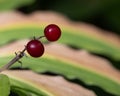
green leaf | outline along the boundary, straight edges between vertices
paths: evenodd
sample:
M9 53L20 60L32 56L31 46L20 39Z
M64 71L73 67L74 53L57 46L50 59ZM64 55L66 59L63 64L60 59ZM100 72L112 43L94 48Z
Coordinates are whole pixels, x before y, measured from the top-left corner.
M14 96L15 95L16 96L17 95L17 96L28 96L30 93L32 96L38 96L38 95L36 95L34 93L32 93L31 92L27 90L27 91L18 87L18 86L16 87L16 86L11 86L11 94ZM39 95L41 95L39 94ZM14 81L15 82L15 81ZM24 86L25 86L25 85Z
M120 82L114 79L115 78L110 78L110 76L107 76L102 73L94 71L94 69L90 70L92 69L87 68L84 66L75 66L78 64L73 64L77 62L66 60L68 61L66 61L62 59L59 59L63 57L59 57L58 61L56 58L51 58L52 56L52 54L48 54L51 56L42 57L41 59L36 59L28 58L30 59L23 58L23 63L24 61L23 68L28 68L36 72L45 72L47 71L62 75L69 79L74 79L76 78L83 81L85 84L90 85L94 85L99 87L110 93L117 95L120 95ZM72 30L72 27L69 27L65 25L61 27L62 31L62 35L59 41L57 42L62 43L63 43L67 45L70 45L74 47L85 49L91 52L106 56L113 59L114 60L120 60L120 47L116 44L108 42L110 40L103 39L98 36L92 36L91 34L87 34L87 32L83 32L79 30ZM23 22L17 25L16 23L11 26L10 27L8 23L8 27L2 27L0 30L0 44L1 46L15 40L21 39L30 38L34 36L38 37L42 35L43 35L44 26L44 22L42 26L40 26L38 22L38 24L34 22L28 24ZM5 64L11 59L6 57L7 58L1 58L0 65L1 67L3 63L4 64ZM15 68L21 66L16 64L13 66L11 67ZM19 82L15 84L15 85L22 87L21 85ZM13 79L13 86L14 84L15 83ZM83 64L85 63L81 64L79 65L85 65ZM27 88L24 89L28 90ZM20 85L16 85L18 84L20 84ZM35 92L34 90L33 94ZM27 86L30 87L32 86Z
M94 85L100 87L106 91L113 94L118 95L120 95L120 82L118 82L106 76L103 75L105 74L94 72L94 71L87 68L82 67L74 65L71 61L71 64L69 61L67 62L62 61L54 59L52 59L52 58L48 56L49 57L43 57L39 59L29 58L30 59L24 58L22 60L24 63L22 67L24 68L28 68L36 72L43 72L41 73L48 71L46 72L50 72L63 75L64 76L69 79L76 79L76 78L83 81L85 84L90 85ZM1 62L0 62L1 64L5 63L6 60L11 59L6 57L7 58L1 58ZM14 68L18 67L21 65L15 64L11 67Z
M107 56L108 57L112 58L116 60L120 60L120 55L117 53L120 53L120 48L117 47L105 41L95 38L97 37L92 37L88 35L90 34L84 34L84 31L83 34L78 34L77 32L73 32L65 30L62 37L59 42L60 42L70 45L74 47L75 45L75 47L85 49L91 52Z
M10 92L10 84L9 79L6 75L0 74L0 96L8 96Z
M93 37L88 34L84 34L84 32L80 32L80 33L73 30L69 30L65 27L61 29L63 29L62 35L59 41L58 42L66 44L79 48L85 49L91 52L106 56L114 60L118 60L119 62L120 58L120 48L118 46L101 39L94 36L95 37ZM35 24L31 25L32 24L25 24L28 26L19 25L19 28L18 26L14 26L10 28L7 29L7 28L3 30L0 30L0 45L2 45L11 41L20 39L29 38L35 36L39 36L43 35L43 26L39 26Z
M28 96L29 94L33 94L33 96L49 96L48 93L43 91L42 88L38 88L35 86L33 86L35 85L31 83L20 79L21 78L10 77L10 80L12 87L13 92L19 95L20 96Z
M22 6L33 3L34 0L1 0L0 3L0 11L3 11L12 9L17 8L21 6Z
M19 96L27 96L28 94L19 88L15 88L17 87L14 88L14 87L11 89L11 94L16 95L17 94Z
M77 96L79 94L83 94L87 96L87 95L92 96L96 96L95 93L89 90L84 88L81 86L79 86L71 82L69 82L60 76L51 76L39 74L37 74L31 71L21 70L23 71L18 70L15 70L11 71L7 71L3 72L3 73L8 75L10 78L11 84L13 89L14 87L15 91L13 94L21 94L21 90L22 92L22 94L24 93L25 96L30 96L28 95L33 96L69 96L69 93L72 96ZM22 95L20 95L20 96L24 96ZM68 91L71 90L73 91Z

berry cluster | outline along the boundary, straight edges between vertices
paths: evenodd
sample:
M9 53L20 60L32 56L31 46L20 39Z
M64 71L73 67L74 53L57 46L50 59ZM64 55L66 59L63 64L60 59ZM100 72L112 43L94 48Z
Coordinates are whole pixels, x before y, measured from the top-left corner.
M29 54L33 57L39 57L43 55L44 51L44 47L40 40L39 39L41 38L36 38L38 39L34 38L34 40L29 41L26 46L26 49ZM40 36L43 37L47 37L45 38L49 41L56 41L60 38L61 34L61 30L60 29L57 25L53 24L49 24L51 25L46 26L44 30L44 36Z
M33 57L37 57L35 58L42 56L44 52L44 47L40 40L39 39L43 37L47 37L45 38L49 41L56 41L60 38L61 34L61 30L60 29L57 25L53 24L49 24L51 25L46 26L44 30L44 36L40 36L39 38L34 38L34 40L29 41L24 49L22 51L21 50L19 54L15 53L16 55L12 60L2 67L0 68L0 72L1 72L7 69L16 62L17 62L21 63L20 59L24 56L24 53L27 49L27 52Z

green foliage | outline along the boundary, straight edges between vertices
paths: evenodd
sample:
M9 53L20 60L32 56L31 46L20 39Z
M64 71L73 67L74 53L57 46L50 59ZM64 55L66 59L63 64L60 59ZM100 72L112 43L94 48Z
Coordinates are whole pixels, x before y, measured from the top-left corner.
M99 87L105 90L106 92L111 93L116 95L120 95L120 83L108 77L104 76L104 74L101 74L96 72L92 70L87 69L83 67L74 66L74 64L69 62L55 60L48 57L43 57L39 59L29 58L29 60L26 58L21 59L24 61L23 68L28 68L36 72L42 73L43 72L48 72L48 71L56 74L60 74L67 78L71 80L76 78L82 81L87 85L94 85ZM113 43L109 43L94 36L95 37L90 36L89 34L85 34L81 32L80 33L72 30L72 31L68 29L64 25L62 36L60 40L58 42L74 46L78 48L82 48L94 53L96 53L102 55L108 56L108 57L113 59L114 60L120 60L120 51L118 47L113 45L111 44ZM9 43L10 41L27 38L30 38L34 36L42 36L43 34L43 26L40 27L33 24L34 25L30 26L28 25L23 27L23 25L18 27L5 28L1 30L0 31L0 45L3 45ZM18 93L16 94L23 94L23 96L27 94L27 90L31 92L31 90L33 94L45 94L40 91L41 89L35 93L37 89L36 88L33 92L31 88L31 87L25 84L27 82L17 82L20 80L14 80L14 78L11 80L14 91ZM0 65L5 64L12 59L5 57L7 58L1 58ZM15 68L21 66L16 64L12 67ZM15 89L14 86L17 87L19 88L17 89ZM23 90L24 88L24 92Z
M62 29L64 29L62 35L61 39L57 42L63 43L69 45L71 45L78 48L82 48L94 53L102 55L112 59L113 60L119 61L120 59L120 48L111 43L106 42L105 40L101 40L101 39L94 36L95 37L93 37L88 34L84 34L84 32L80 32L79 30L79 32L73 31L70 30L65 27ZM24 28L23 26L19 26L19 28L15 27L17 28L12 27L9 29L0 30L0 45L2 45L14 40L28 38L32 38L34 36L39 36L43 35L43 26L39 27L40 26L30 26L26 24L27 26L24 25ZM20 33L19 35L17 34Z
M95 72L95 71L88 68L86 68L82 66L77 66L72 62L61 60L56 59L58 58L52 58L48 56L39 59L29 58L23 58L22 60L23 64L22 68L27 68L31 70L39 73L50 72L56 74L62 75L63 76L69 80L77 79L81 81L86 85L91 86L96 86L111 94L118 96L120 95L120 82L116 81L112 78L108 77L101 73ZM115 0L104 0L98 1L100 0L94 0L90 2L87 0L80 0L76 1L68 0L61 0L59 1L46 4L46 0L43 0L43 4L41 3L42 6L47 5L45 6L51 5L50 8L51 9L67 14L69 17L75 20L82 20L89 21L94 20L94 17L98 19L97 15L103 16L102 17L101 24L103 24L103 26L108 26L115 28L120 31L120 21L119 6L118 6L120 2L119 0L113 1ZM66 25L62 29L63 31L61 39L57 42L64 44L80 49L84 49L90 52L107 57L113 60L114 61L120 61L120 49L118 46L96 37L97 36L92 36L83 32L69 29ZM27 96L32 93L32 96L50 96L48 92L43 89L39 87L39 88L28 82L19 78L16 78L12 77L8 78L6 75L0 74L0 96L8 96L11 89L11 94L21 96ZM33 23L34 24L27 25L23 21L24 25L14 26L14 25L9 28L1 28L0 31L0 46L2 46L6 44L15 40L23 39L27 38L31 38L34 36L39 36L43 35L43 27L45 26L37 26ZM32 4L36 0L1 0L0 3L0 11L6 11L18 8L25 5ZM14 57L7 56L9 57L1 57L0 60L0 67L7 63ZM11 67L13 68L17 68L21 65L15 64ZM108 25L110 21L113 24L109 25ZM42 40L45 42L47 41ZM100 22L99 19L98 22ZM9 81L10 78L10 83ZM11 87L10 85L11 82Z
M48 93L44 92L43 93L43 89L39 87L33 86L35 85L30 83L30 82L23 80L22 80L19 78L11 77L10 80L12 88L13 89L11 89L14 94L16 93L17 94L20 96L27 96L32 94L32 96L49 96Z
M120 53L120 47L119 49L116 45L115 47L114 45L109 43L104 40L99 39L94 36L94 37L89 36L89 34L84 34L84 31L83 34L77 34L77 32L65 31L64 31L62 39L60 39L60 42L70 45L72 45L74 47L85 49L93 53L94 53L106 56L109 58L112 58L114 60L118 60L119 62L120 58L120 55L117 53Z
M15 96L13 95L17 96L15 95L20 96L25 96L29 95L28 92L27 92L24 90L14 86L12 87L11 88L11 95Z
M14 9L19 7L22 6L33 3L34 0L0 0L0 11L4 11Z
M36 72L40 73L49 72L57 74L60 74L67 78L73 80L71 79L76 79L76 78L83 81L85 84L90 85L94 85L102 88L106 91L113 94L120 95L120 83L115 81L108 77L104 76L104 74L97 73L88 69L85 68L81 66L81 67L76 66L72 63L61 61L54 59L52 59L48 57L43 57L39 59L29 58L29 60L25 58L22 59L23 63L24 61L23 68L28 68ZM13 85L15 86L19 86L26 89L27 88L28 88L27 90L31 87L25 87L23 83L23 85L18 83L15 83L15 81L11 83L15 84ZM11 59L9 58L5 57L7 58L1 58L0 64L5 64L7 60ZM17 64L16 64L11 67L14 68L21 66Z
M10 92L10 84L9 79L6 75L0 74L0 96L8 96Z

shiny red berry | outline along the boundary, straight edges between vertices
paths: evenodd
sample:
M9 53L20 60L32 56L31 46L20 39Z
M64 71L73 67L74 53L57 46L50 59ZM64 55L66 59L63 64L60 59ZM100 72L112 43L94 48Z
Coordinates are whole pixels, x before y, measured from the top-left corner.
M26 48L27 52L33 57L39 57L43 55L44 51L44 47L42 43L38 40L32 40L28 42Z
M46 26L44 30L44 34L48 41L56 41L60 38L61 34L61 30L58 26L54 24L49 24L51 25Z

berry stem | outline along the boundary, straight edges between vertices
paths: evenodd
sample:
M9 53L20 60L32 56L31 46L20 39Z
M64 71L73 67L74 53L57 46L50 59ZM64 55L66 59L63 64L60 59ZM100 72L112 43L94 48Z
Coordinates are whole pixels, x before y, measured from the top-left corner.
M10 66L17 62L21 62L19 61L24 55L25 57L25 53L23 53L27 50L28 53L33 57L39 57L43 55L44 51L44 47L40 41L39 43L39 39L44 38L42 37L46 37L48 41L56 41L60 38L61 34L61 30L58 26L54 24L51 24L47 26L44 30L44 36L40 36L36 38L35 36L33 41L32 39L31 41L27 43L27 47L26 45L25 47L19 54L15 53L16 55L12 60L2 67L0 68L0 72L1 72L9 68L10 68ZM32 48L31 46L32 44ZM33 47L34 45L34 49Z
M7 64L0 68L0 72L1 72L7 69L12 65L17 62L23 57L25 53L24 53L26 49L26 46L19 54L15 54L17 55L8 63Z
M38 40L46 36L41 36L35 39L37 39Z
M0 68L0 72L1 72L10 68L10 66L17 62L23 57L25 53L24 53L26 50L26 45L25 47L19 54L15 54L17 55L9 62L2 67ZM38 40L42 38L46 36L41 36L34 39Z

